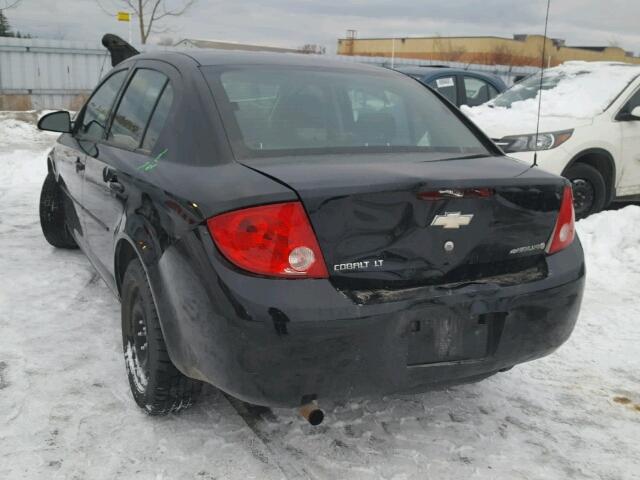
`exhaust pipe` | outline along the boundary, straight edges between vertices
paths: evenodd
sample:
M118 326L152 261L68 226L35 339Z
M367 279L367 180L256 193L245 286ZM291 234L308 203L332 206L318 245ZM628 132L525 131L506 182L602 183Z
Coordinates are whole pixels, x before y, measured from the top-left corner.
M299 410L300 415L308 421L311 425L316 426L321 424L324 419L324 413L318 406L317 402L315 400L301 406Z

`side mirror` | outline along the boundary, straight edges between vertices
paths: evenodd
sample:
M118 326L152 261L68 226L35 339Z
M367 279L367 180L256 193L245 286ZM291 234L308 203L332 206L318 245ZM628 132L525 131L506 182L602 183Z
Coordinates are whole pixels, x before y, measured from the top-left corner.
M70 133L72 129L71 126L71 118L68 111L55 111L47 114L40 118L37 125L38 129L48 131L64 133Z
M636 106L631 112L631 116L635 118L633 119L640 120L640 106Z

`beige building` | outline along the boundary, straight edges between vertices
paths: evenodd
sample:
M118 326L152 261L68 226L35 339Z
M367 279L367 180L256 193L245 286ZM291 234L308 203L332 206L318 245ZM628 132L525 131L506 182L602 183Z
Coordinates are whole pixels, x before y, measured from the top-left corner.
M498 37L423 37L387 38L344 38L338 40L338 55L350 55L406 58L496 65L539 66L545 37L541 35L514 35L513 39ZM546 38L545 65L554 66L569 60L602 61L616 61L640 64L640 58L618 47L566 46L564 40Z

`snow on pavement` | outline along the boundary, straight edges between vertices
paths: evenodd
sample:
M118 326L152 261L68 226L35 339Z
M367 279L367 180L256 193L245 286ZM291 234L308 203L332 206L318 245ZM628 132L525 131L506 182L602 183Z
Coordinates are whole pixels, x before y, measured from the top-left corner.
M134 405L127 383L121 346L119 304L80 252L55 250L41 236L38 218L38 195L46 170L45 155L55 136L39 133L30 125L0 113L0 479L179 479L250 478L451 479L640 479L640 343L640 206L602 213L579 223L578 230L587 254L588 278L581 316L571 340L552 355L475 384L430 393L324 404L328 418L320 427L310 427L291 410L281 409L259 415L242 415L224 395L209 387L196 408L161 419L148 417Z

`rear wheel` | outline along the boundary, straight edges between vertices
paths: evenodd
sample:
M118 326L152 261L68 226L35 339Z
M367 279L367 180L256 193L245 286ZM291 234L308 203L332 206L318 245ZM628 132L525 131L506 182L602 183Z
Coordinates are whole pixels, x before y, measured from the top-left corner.
M565 174L565 177L571 181L573 189L574 207L577 220L583 218L600 211L604 208L606 200L606 186L603 177L598 170L591 166L586 164L579 163L570 167Z
M155 306L145 273L139 260L135 259L129 263L124 277L122 289L122 329L123 345L126 367L131 390L136 403L150 415L163 415L179 411L192 405L201 391L202 383L187 377L177 370L170 360L159 322Z
M77 248L77 244L68 229L65 216L64 201L64 195L60 187L52 173L48 173L42 187L39 206L39 212L41 227L44 236L48 243L55 247L71 249Z

